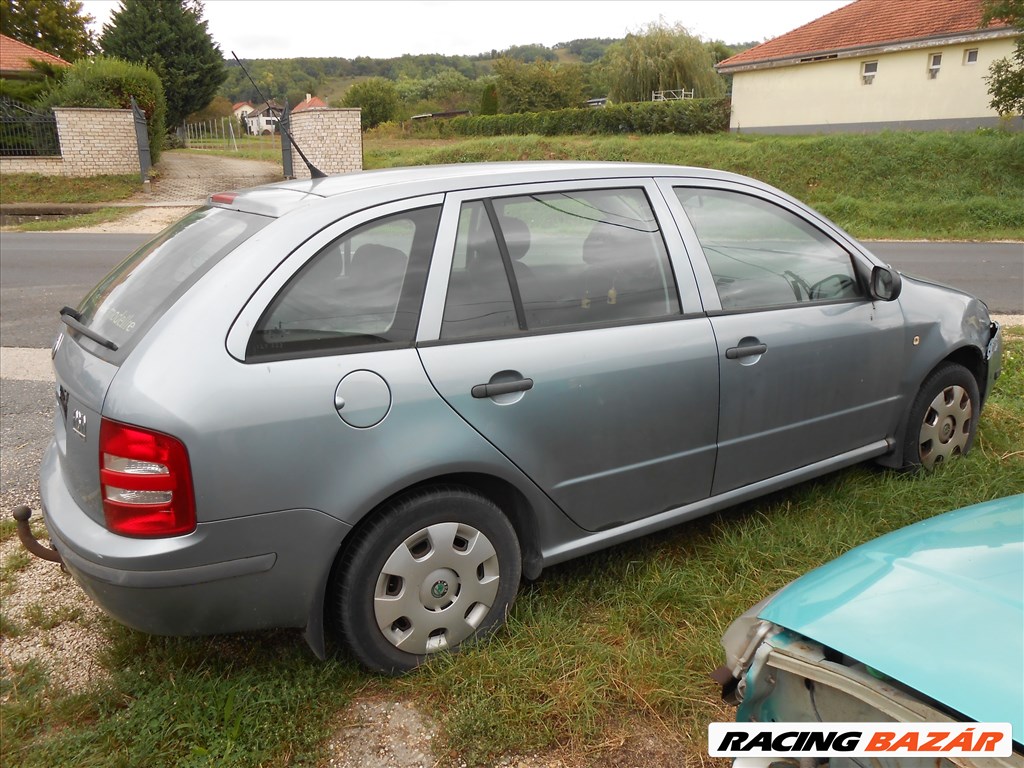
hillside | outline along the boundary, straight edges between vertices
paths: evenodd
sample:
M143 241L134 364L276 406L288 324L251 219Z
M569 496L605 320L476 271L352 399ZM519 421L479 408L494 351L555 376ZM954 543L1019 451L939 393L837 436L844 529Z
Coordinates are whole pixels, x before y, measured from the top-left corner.
M588 82L588 97L606 95L599 73L602 59L608 48L621 40L612 38L581 38L549 47L538 44L517 45L503 50L492 50L469 56L434 54L410 54L389 58L358 57L351 59L340 57L308 57L273 59L243 59L243 63L266 96L294 104L303 99L306 93L317 95L331 104L338 103L347 89L356 82L372 77L383 77L398 83L424 80L457 73L472 83L491 75L493 63L501 57L526 62L541 61L581 66ZM255 90L235 60L226 60L228 77L218 94L233 102L259 100ZM750 47L756 43L726 44L719 40L706 43L716 61Z

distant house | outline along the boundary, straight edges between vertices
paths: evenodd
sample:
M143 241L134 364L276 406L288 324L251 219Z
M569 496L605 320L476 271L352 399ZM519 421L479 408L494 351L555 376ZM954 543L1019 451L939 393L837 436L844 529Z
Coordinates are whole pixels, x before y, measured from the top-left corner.
M60 66L70 66L70 62L54 55L40 50L5 35L0 35L0 77L9 78L24 78L37 76L37 72L29 62L33 60Z
M890 129L943 130L967 130L999 124L999 117L989 106L988 86L985 80L992 62L1012 53L1019 31L1000 23L982 27L982 0L858 0L790 32L718 63L718 73L733 75L731 130L767 133L866 132Z
M235 119L243 120L249 116L255 109L251 103L247 101L244 101L233 104L232 108Z
M290 111L294 113L308 110L329 109L328 104L318 97L312 95L307 92L305 100L294 106Z
M278 123L283 113L283 107L274 100L270 100L257 109L253 110L245 119L248 132L255 135L276 133L278 129Z

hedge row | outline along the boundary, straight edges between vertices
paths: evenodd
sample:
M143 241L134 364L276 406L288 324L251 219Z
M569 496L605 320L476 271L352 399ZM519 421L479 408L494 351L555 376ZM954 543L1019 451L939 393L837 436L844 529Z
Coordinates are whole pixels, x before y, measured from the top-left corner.
M610 105L600 108L569 109L541 112L457 117L447 121L432 121L428 124L414 123L414 131L433 134L473 136L530 135L616 134L620 133L653 134L665 133L686 134L714 133L728 130L731 105L729 98L716 99L698 99L658 102L639 102Z

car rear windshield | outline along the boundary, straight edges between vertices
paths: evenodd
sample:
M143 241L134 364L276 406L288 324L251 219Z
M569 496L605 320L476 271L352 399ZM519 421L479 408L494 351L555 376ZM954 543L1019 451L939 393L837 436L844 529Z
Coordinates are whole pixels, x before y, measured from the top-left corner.
M269 217L207 206L192 213L170 227L130 256L96 286L78 308L82 322L91 330L116 344L119 349L112 357L121 358L135 341L206 272L230 252L273 220ZM83 342L92 345L106 357L112 356L108 351L83 338Z

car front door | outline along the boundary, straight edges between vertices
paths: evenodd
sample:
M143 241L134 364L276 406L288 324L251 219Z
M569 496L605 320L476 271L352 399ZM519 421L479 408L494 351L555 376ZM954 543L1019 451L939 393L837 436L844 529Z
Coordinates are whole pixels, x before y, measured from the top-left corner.
M714 469L718 413L718 359L711 324L703 314L689 262L671 260L668 252L683 253L676 228L662 229L657 219L671 221L664 201L651 181L609 182L492 190L447 196L420 325L418 349L428 377L447 403L531 478L583 529L600 530L635 520L708 496Z
M673 182L663 184L691 253L703 253L704 261L694 258L694 268L717 341L721 370L721 411L718 441L719 449L712 494L718 494L836 457L881 454L903 404L899 394L904 344L904 323L898 302L873 302L867 295L863 270L858 269L848 242L786 201L742 185L706 186Z

